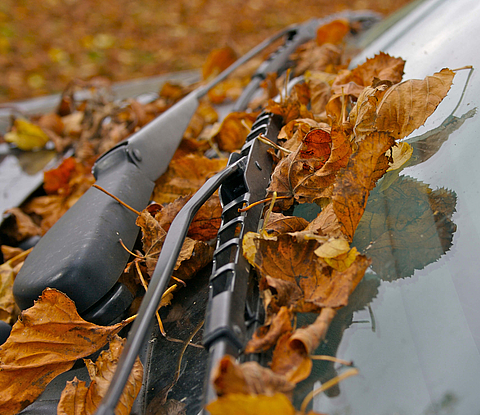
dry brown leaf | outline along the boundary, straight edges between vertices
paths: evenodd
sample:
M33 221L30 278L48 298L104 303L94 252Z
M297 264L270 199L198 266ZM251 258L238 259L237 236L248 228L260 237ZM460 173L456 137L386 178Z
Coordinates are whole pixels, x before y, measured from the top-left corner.
M294 307L301 300L303 293L297 284L293 282L267 276L260 281L259 286L264 302L263 302L266 313L266 325L271 319L272 315L275 315L279 311L281 307L286 306L290 308Z
M5 211L3 215L11 215L11 219L3 227L3 233L13 240L13 241L20 242L30 237L35 236L41 235L41 230L39 226L33 222L32 218L26 214L18 207L14 207Z
M243 145L253 123L259 113L245 112L230 112L224 119L217 134L215 135L214 140L218 145L219 149L223 151L230 152L240 149Z
M376 119L375 126L377 131L388 132L397 140L401 139L405 137L425 123L426 119L433 113L439 104L447 94L452 84L455 73L449 69L445 68L431 76L427 76L424 80L409 80L396 85L390 88L383 97L376 110Z
M338 171L347 165L351 151L350 145L347 138L339 129L335 128L329 133L321 129L314 129L306 134L300 147L279 162L275 169L269 186L267 190L269 196L276 192L278 196L286 196L290 199L279 200L276 205L284 210L289 208L295 200L301 203L307 203L316 202L322 198L327 198L331 196L331 187L334 183Z
M212 195L202 206L194 217L188 231L187 236L196 240L207 241L216 237L221 223L221 219L222 209L218 195ZM158 213L154 214L155 218L163 229L168 232L171 223L177 214L190 198L190 196L185 196L178 199L162 208Z
M193 155L189 155L181 158L172 160L166 172L157 181L152 197L154 201L160 204L169 203L174 201L179 197L195 193L204 183L206 179L224 168L227 163L227 159L210 159Z
M333 82L332 89L335 94L342 94L342 88L346 89L345 87L349 82L362 87L371 86L375 78L379 79L383 81L387 80L395 84L401 82L405 63L403 59L393 57L383 52L381 52L372 58L368 59L362 64L350 71L346 70L342 71ZM359 96L354 94L357 98Z
M254 334L251 340L246 344L245 353L256 353L268 350L273 346L274 346L278 339L284 332L293 330L292 329L291 321L293 316L291 310L283 305L278 312L273 317L269 325L260 327Z
M237 60L237 55L234 50L230 47L225 47L217 49L211 51L202 67L202 76L203 80L208 80L213 78Z
M136 223L142 230L142 240L145 263L148 275L152 276L156 266L167 233L158 220L163 220L164 225L170 226L169 220L173 220L173 218L187 200L184 198L175 203L169 205L174 205L171 209L165 208L157 204L150 205L145 209L141 213L137 218ZM189 279L210 262L213 254L213 247L200 240L195 240L186 236L176 262L173 275L182 280ZM196 232L200 232L202 224L205 220L201 217L212 213L204 210L200 217L198 218ZM207 229L202 235L211 239L211 235L217 231ZM208 204L205 209L212 206ZM210 226L216 226L213 222Z
M22 266L25 259L31 250L22 252L0 265L0 320L1 320L11 325L16 317L15 306L15 300L13 294L13 284L16 276Z
M366 270L372 262L364 256L357 254L354 260L349 267L340 271L332 268L331 272L326 272L312 276L307 276L300 279L299 285L304 294L304 301L308 304L312 304L318 309L326 307L335 308L346 306L350 295L364 276Z
M455 73L449 69L445 68L431 76L427 76L424 80L408 80L392 86L391 82L383 81L377 82L371 87L367 87L358 99L357 103L350 113L350 122L353 127L356 141L361 141L365 136L374 131L387 132L397 140L405 137L425 123L426 119L433 113L450 89Z
M89 355L101 348L117 333L131 321L126 320L113 326L102 327L85 321L78 314L72 301L61 292L51 289L46 289L34 306L22 312L18 320L13 327L10 336L0 349L0 412L5 415L15 414L35 400L53 378L71 368L76 360Z
M305 379L310 375L312 368L312 361L306 352L298 348L296 349L289 347L289 342L292 332L290 331L282 334L277 343L273 353L271 365L270 365L273 372L282 375L291 382L295 384Z
M285 393L290 393L295 386L282 376L277 374L253 361L241 364L237 364L231 356L227 355L222 358L212 374L212 379L217 395L221 396L234 393L255 394L263 394L271 396L278 392Z
M350 31L350 22L346 19L336 19L326 24L321 26L317 29L316 38L317 44L320 45L327 43L336 44L341 43L345 37Z
M43 173L46 177L47 185L51 194L34 198L28 202L23 209L27 213L33 213L42 217L41 228L43 234L72 206L91 186L95 180L91 172L90 166L76 161L74 169L68 168L64 172L63 165L70 166L72 160L63 162L57 169Z
M284 216L283 214L279 213L272 212L269 217L267 222L265 226L265 229L268 235L272 236L284 233L294 232L301 231L305 229L309 222L304 219L300 217L294 216Z
M102 352L95 363L89 359L85 359L91 382L87 389L85 382L80 381L76 378L72 381L67 383L67 385L63 391L57 409L57 415L93 415L101 402L107 391L112 379L125 342L126 341L116 335L110 343L109 349ZM141 388L143 377L143 367L138 357L137 357L120 399L115 409L115 415L129 415L133 405L133 403Z
M308 355L313 354L326 335L331 322L337 313L334 309L327 307L322 309L322 310L314 323L304 328L297 329L290 337L288 343L288 347L293 350L299 351Z
M346 237L351 241L355 232L355 230L363 214L368 198L369 191L375 186L375 181L384 174L388 167L388 161L384 154L393 144L393 138L389 135L385 133L372 133L359 143L357 151L352 156L347 167L338 174L335 184L332 198L334 211L343 232Z

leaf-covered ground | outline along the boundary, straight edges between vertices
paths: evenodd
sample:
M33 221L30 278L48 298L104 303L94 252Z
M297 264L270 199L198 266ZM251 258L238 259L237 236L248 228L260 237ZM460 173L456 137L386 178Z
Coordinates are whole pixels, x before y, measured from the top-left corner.
M241 55L270 35L290 24L301 22L313 17L320 17L346 9L370 9L387 15L412 0L247 0L231 0L227 2L218 0L183 0L177 1L131 0L2 0L0 4L0 102L27 98L62 91L67 83L74 78L88 78L94 76L105 76L114 82L186 69L200 68L211 49L228 45Z

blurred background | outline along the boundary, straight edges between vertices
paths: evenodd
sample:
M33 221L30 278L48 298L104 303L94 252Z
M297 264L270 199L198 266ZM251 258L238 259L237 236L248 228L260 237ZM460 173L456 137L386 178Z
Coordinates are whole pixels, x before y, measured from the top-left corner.
M211 50L228 45L241 55L267 37L288 25L348 9L356 10L369 9L387 16L412 0L227 0L70 0L0 0L0 102L23 99L62 91L70 80L78 78L87 79L97 76L103 76L114 82L158 75L170 72L200 68Z

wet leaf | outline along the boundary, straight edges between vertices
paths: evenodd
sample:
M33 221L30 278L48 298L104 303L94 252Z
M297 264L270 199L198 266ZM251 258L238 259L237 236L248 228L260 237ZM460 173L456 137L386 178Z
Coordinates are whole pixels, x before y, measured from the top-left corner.
M77 359L90 355L104 345L130 321L126 320L113 326L103 327L85 321L78 315L73 302L60 292L52 289L46 289L34 306L22 312L18 320L13 327L10 336L0 349L0 408L2 415L15 414L35 400L51 380L59 374L69 370Z
M20 149L26 151L43 148L49 140L48 135L39 126L21 118L17 118L14 122L12 130L4 135L4 140L15 145Z
M81 381L76 378L72 381L67 383L67 385L63 391L57 409L57 415L93 415L100 404L102 399L105 395L111 382L121 354L125 340L117 336L110 342L109 349L102 352L95 363L89 359L85 359L86 364L91 381L87 389L85 382ZM129 415L132 408L133 403L141 388L143 377L143 367L138 357L137 357L123 392L115 409L115 415Z

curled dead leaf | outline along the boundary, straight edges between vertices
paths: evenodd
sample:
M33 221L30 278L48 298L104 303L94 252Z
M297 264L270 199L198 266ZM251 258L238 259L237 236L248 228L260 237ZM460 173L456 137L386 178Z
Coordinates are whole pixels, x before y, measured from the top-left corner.
M270 369L262 367L261 365L254 361L241 364L236 363L231 356L226 355L220 361L212 376L212 380L218 396L228 395L233 393L252 394L256 395L261 394L272 396L278 392L285 393L290 393L295 386L282 376L274 373Z
M126 341L116 335L110 343L108 350L103 350L95 363L89 359L85 359L86 364L91 381L87 389L85 382L80 381L76 378L72 381L67 383L67 385L63 391L57 409L57 415L93 415L100 404L107 391L112 379L125 342ZM143 377L143 366L138 357L137 357L120 399L115 409L115 415L126 415L130 414L134 401L141 388Z
M101 348L117 333L132 320L127 320L111 326L103 327L85 321L78 314L72 301L58 290L46 289L34 306L22 312L18 321L14 324L10 336L0 349L0 412L5 415L13 415L35 400L53 378L71 368L76 360L89 355Z

